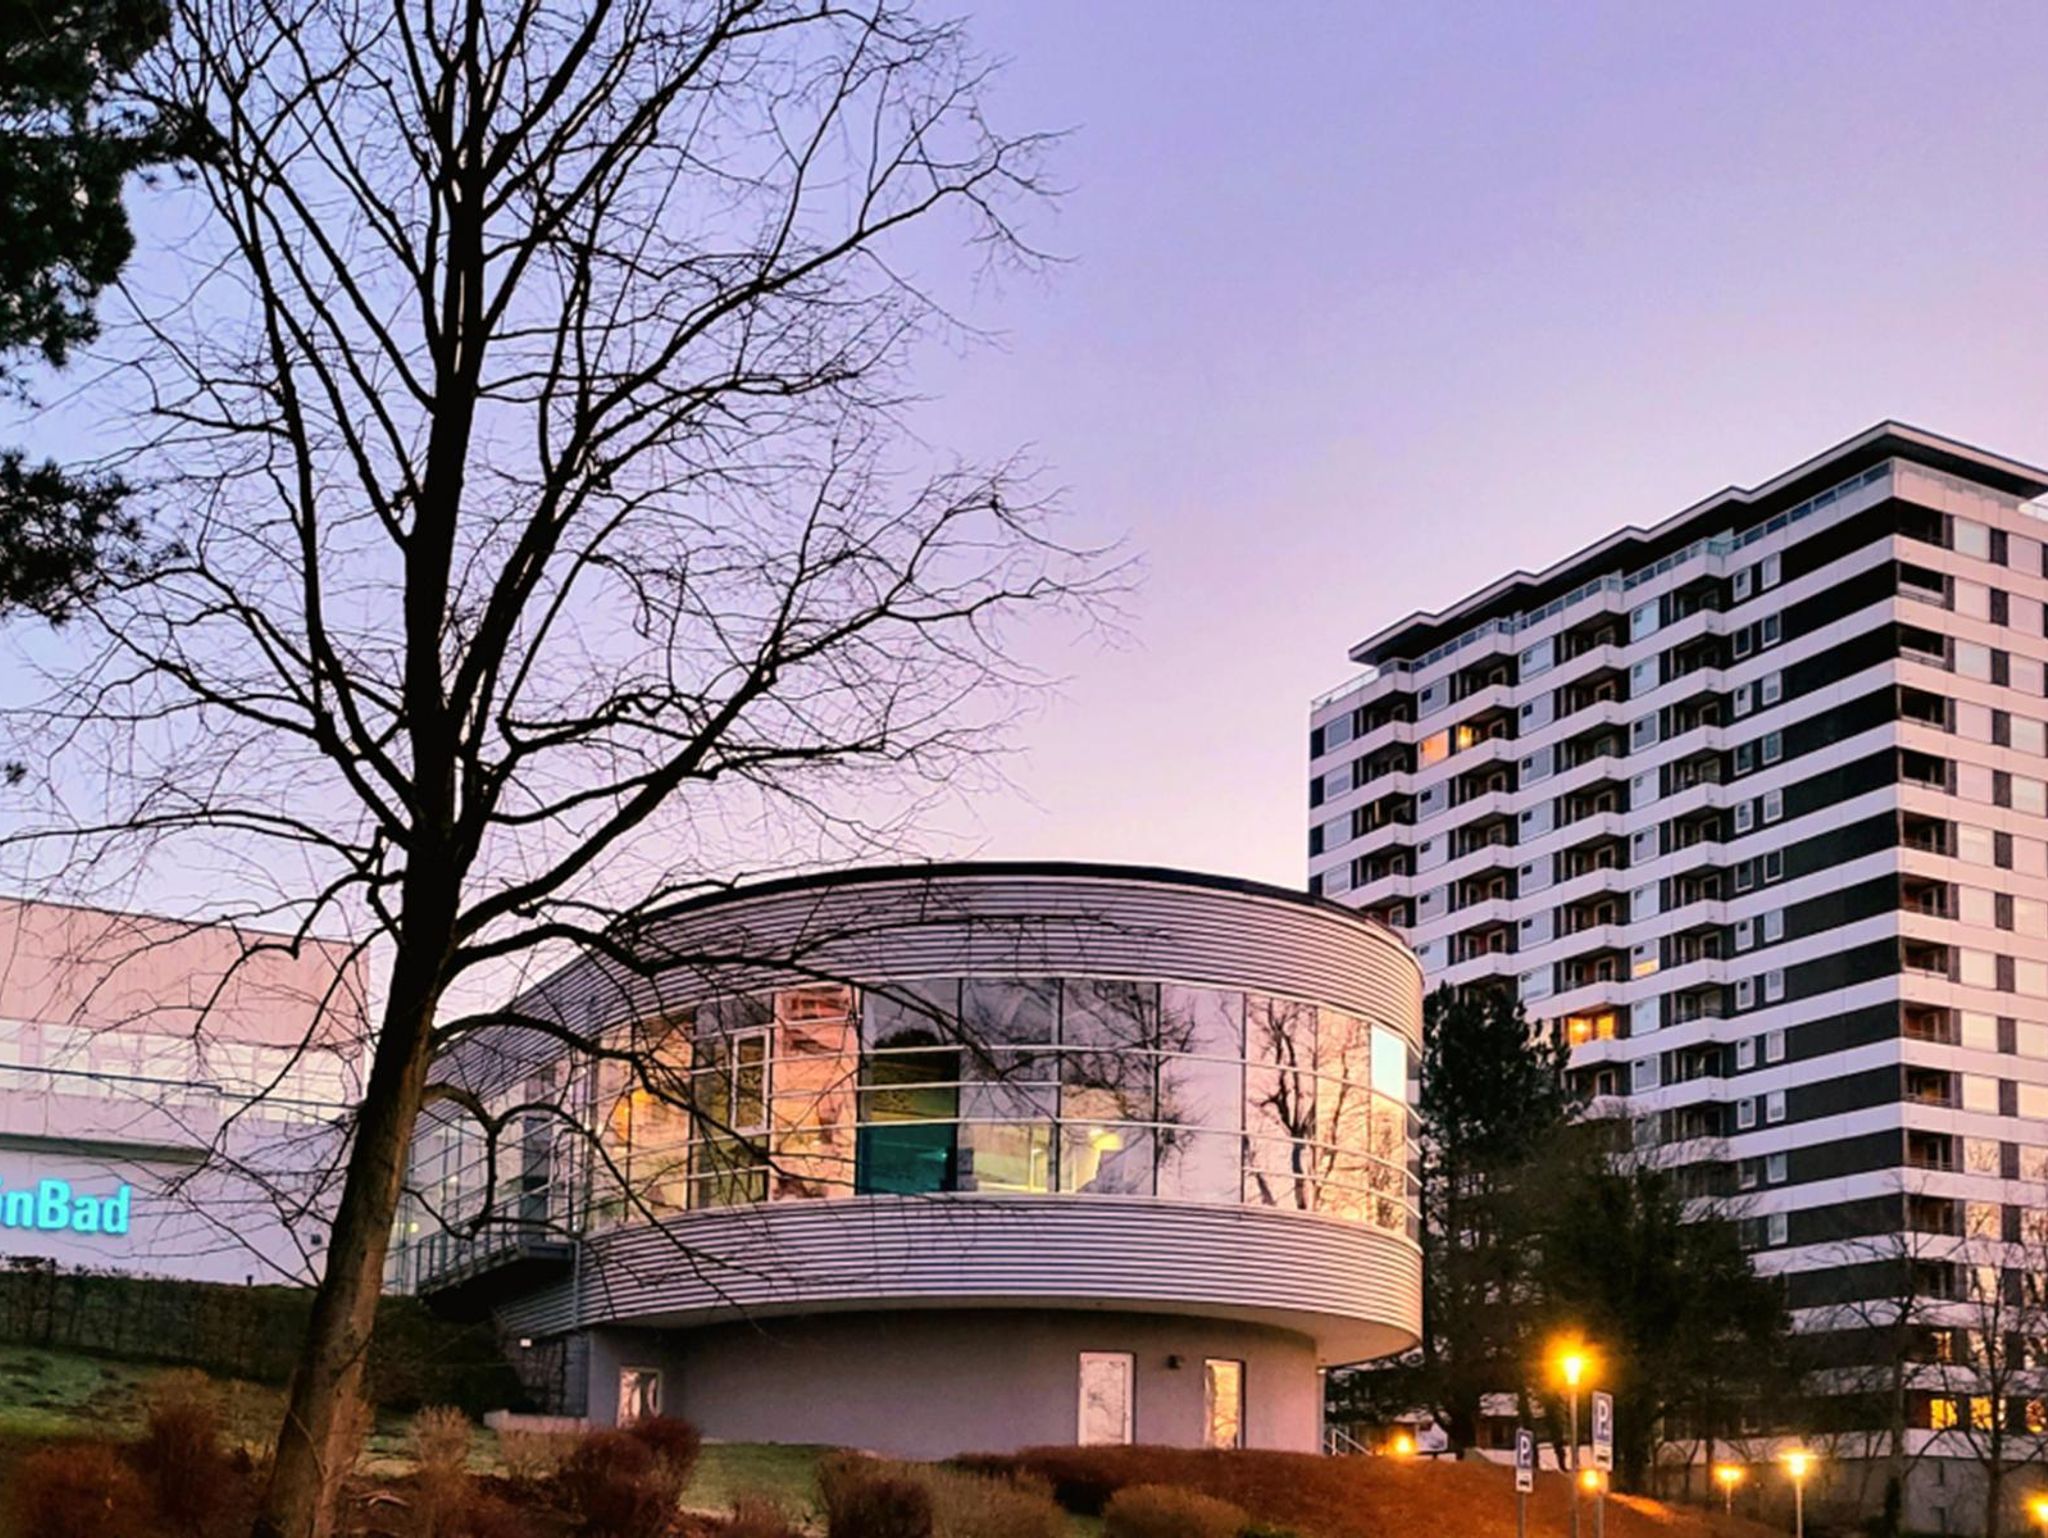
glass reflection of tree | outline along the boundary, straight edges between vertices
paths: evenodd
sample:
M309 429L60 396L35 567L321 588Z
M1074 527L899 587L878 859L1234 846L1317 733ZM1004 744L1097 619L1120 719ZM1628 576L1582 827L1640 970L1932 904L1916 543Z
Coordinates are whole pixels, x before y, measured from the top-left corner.
M1160 1008L1157 985L1127 981L1082 979L1066 984L1062 1031L1062 1186L1079 1192L1150 1195L1153 1186L1151 1121L1156 1112Z
M1251 1055L1248 1100L1253 1137L1250 1162L1252 1187L1258 1200L1268 1205L1308 1210L1314 1207L1316 1176L1312 1146L1316 1130L1316 1094L1315 1071L1316 1013L1313 1006L1289 1000L1252 996L1247 1003L1247 1044Z
M815 1199L852 1194L855 1159L856 1083L859 1062L851 989L842 985L817 985L780 991L776 996L777 1044L773 1069L773 1197Z

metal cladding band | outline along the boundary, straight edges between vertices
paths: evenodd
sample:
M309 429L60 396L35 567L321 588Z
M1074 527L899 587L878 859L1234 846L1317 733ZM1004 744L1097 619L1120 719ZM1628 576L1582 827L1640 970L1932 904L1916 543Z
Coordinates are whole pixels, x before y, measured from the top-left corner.
M708 1210L602 1236L588 1242L576 1279L523 1299L502 1315L506 1326L543 1333L608 1324L674 1325L856 1308L1040 1306L1082 1309L1119 1308L1233 1318L1308 1334L1324 1364L1360 1360L1412 1347L1420 1303L1420 1258L1414 1243L1382 1230L1317 1214L1121 1197L879 1197Z
M1397 1029L1418 1049L1422 975L1415 958L1389 930L1357 913L1288 889L1140 868L1051 864L896 867L773 883L693 903L651 926L647 952L668 951L681 959L657 979L623 975L594 959L573 963L516 1001L514 1008L588 1029L685 1007L710 997L766 990L805 981L904 982L922 977L971 975L1135 978L1260 991L1322 1003ZM454 1075L479 1093L499 1088L556 1057L560 1047L544 1035L499 1031L459 1051Z

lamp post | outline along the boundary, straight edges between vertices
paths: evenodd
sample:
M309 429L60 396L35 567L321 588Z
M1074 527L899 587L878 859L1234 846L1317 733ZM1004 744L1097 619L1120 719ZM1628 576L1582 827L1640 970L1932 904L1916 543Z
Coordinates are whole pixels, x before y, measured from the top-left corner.
M1803 1488L1805 1480L1811 1469L1813 1461L1812 1454L1802 1449L1794 1449L1782 1455L1782 1460L1794 1485L1795 1495L1795 1538L1803 1538Z
M1732 1500L1736 1488L1744 1479L1744 1471L1739 1465L1729 1464L1719 1464L1714 1467L1713 1476L1724 1492L1724 1514L1732 1515Z
M1576 1484L1594 1501L1595 1515L1595 1538L1604 1538L1604 1499L1606 1484L1606 1474L1596 1467L1589 1467L1581 1471Z
M1577 1390L1588 1365L1588 1355L1581 1347L1567 1346L1560 1351L1557 1360L1558 1370L1567 1387L1569 1433L1568 1468L1573 1477L1570 1528L1572 1538L1579 1538L1580 1528L1578 1469L1578 1451Z

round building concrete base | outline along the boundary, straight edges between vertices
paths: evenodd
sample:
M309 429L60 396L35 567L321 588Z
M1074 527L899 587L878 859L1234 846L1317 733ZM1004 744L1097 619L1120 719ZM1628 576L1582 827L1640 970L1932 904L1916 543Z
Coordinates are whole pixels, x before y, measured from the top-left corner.
M619 1419L621 1382L644 1394L649 1374L658 1374L661 1409L695 1422L708 1437L731 1441L828 1444L917 1459L1077 1441L1080 1420L1080 1366L1083 1353L1125 1353L1130 1357L1132 1440L1153 1445L1202 1446L1209 1421L1207 1361L1242 1363L1244 1446L1309 1453L1318 1450L1321 1390L1313 1343L1305 1336L1273 1327L1191 1317L1113 1312L987 1309L851 1312L674 1330L597 1329L587 1339L588 1414L600 1425Z

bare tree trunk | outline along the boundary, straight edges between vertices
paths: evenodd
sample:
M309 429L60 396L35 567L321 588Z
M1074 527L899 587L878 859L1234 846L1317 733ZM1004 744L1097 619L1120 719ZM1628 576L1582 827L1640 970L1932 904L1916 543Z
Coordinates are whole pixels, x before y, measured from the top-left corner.
M429 1045L442 967L417 941L411 954L400 953L356 1132L329 1252L292 1383L270 1477L253 1529L257 1538L326 1538L334 1523L333 1482L347 1456L347 1408L361 1393L390 1238L431 1060Z

